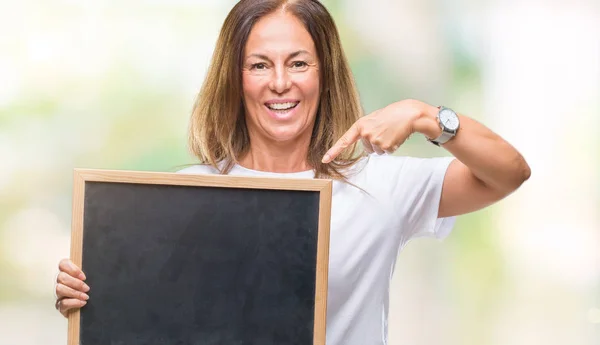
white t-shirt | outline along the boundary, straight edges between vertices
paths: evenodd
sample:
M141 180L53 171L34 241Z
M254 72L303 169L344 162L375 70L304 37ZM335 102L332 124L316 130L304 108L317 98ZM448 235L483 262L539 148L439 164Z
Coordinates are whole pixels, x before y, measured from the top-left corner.
M387 326L389 302L389 287L398 253L410 239L425 236L443 238L449 233L454 223L454 217L438 219L437 215L444 177L452 158L421 158L371 155L355 165L350 171L349 181L368 192L368 194L344 182L334 181L333 186L330 239L326 342L329 345L387 345ZM235 165L229 175L298 178L313 178L313 171L293 173L274 173L251 170ZM180 173L199 174L219 173L211 166L197 165L179 171Z

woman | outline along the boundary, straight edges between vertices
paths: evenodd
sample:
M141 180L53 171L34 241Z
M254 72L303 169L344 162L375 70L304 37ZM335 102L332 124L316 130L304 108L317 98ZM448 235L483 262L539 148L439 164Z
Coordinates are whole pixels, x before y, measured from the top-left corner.
M519 187L530 176L530 169L520 154L504 140L482 125L447 108L433 106L417 100L402 100L362 117L356 89L332 17L318 1L242 0L232 9L224 23L207 76L191 118L190 147L203 164L184 169L182 173L222 174L304 178L323 177L334 179L332 210L327 327L327 343L335 345L386 344L390 276L399 250L412 238L423 236L443 237L450 231L455 216L478 210L501 199ZM84 306L89 296L84 273L66 258L59 265L60 273L57 279L57 308L65 316L72 310ZM418 133L452 153L455 158L424 159L383 155L394 152L412 133ZM366 153L357 150L356 145L360 140Z

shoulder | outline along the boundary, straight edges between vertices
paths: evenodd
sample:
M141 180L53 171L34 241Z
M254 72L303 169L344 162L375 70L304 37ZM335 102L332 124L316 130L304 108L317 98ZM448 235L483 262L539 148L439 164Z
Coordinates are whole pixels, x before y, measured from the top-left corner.
M408 237L431 236L442 238L448 234L453 225L453 217L449 220L438 219L439 206L446 173L454 157L442 157L426 158L399 156L372 156L365 169L365 185L369 189L375 191L380 198L388 203L393 211L401 220Z
M443 157L425 158L405 156L378 155L372 154L356 164L354 168L356 175L367 175L377 181L383 182L391 179L398 182L398 177L409 178L415 177L416 178L425 177L424 175L440 172L445 172L454 157Z
M196 164L198 165L193 165L182 169L177 171L176 173L187 174L219 174L219 171L212 166L207 164Z
M417 197L436 189L441 188L449 165L454 157L446 157L424 158L405 156L378 155L371 154L355 164L346 176L350 182L371 194L385 199L405 200L411 197Z

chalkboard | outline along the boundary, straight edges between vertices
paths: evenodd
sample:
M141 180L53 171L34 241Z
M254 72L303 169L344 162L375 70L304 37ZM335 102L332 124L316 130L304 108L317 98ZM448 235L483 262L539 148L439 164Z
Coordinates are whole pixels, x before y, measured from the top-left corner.
M127 171L75 169L74 178L71 259L86 272L90 298L87 305L69 315L68 345L310 345L325 345L327 277L332 180L270 178Z

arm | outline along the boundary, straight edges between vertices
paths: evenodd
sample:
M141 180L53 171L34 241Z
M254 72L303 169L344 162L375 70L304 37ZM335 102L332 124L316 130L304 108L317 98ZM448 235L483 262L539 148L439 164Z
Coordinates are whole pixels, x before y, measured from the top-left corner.
M468 117L460 116L460 127L455 137L442 146L458 158L450 164L444 180L438 216L443 217L455 216L481 209L507 196L519 187L530 175L530 168L521 155L508 143L483 125ZM366 151L379 153L393 153L412 133L420 133L432 139L440 136L441 130L437 120L438 108L416 100L402 100L361 118L342 136L324 156L323 162L327 163L333 160L337 155L356 141L362 140Z
M450 164L444 180L438 216L443 217L454 216L475 211L499 201L517 189L530 175L530 168L520 153L506 141L483 125L468 117L460 115L460 127L455 137L442 146L454 155L457 159ZM421 133L430 138L435 138L442 132L437 121L438 108L423 103L422 112L415 118L414 131Z

